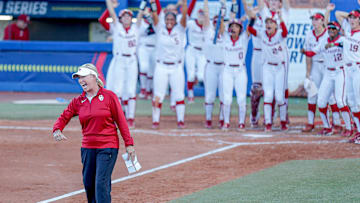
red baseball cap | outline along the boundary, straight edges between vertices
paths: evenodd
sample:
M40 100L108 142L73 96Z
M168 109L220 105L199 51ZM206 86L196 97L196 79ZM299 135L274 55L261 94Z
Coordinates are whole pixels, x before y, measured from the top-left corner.
M330 22L329 22L327 26L328 26L328 29L335 29L340 30L341 28L340 24L338 22L334 21Z
M316 13L309 18L314 19L320 19L324 20L325 17L324 16L322 13Z
M24 21L26 23L30 23L30 17L24 14L20 14L22 15L19 15L17 19L20 20Z
M119 16L120 17L121 17L125 14L127 13L128 14L132 17L133 17L133 12L131 10L127 9L124 9L120 11Z
M277 24L277 22L274 18L270 17L268 17L265 19L265 23L266 22L269 20Z
M353 16L357 18L359 18L360 17L360 13L356 10L351 11L348 15L348 17Z

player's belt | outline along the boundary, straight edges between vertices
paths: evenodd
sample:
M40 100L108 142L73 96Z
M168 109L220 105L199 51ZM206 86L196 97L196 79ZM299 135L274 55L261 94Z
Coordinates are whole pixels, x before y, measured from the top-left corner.
M203 50L202 49L201 47L196 47L194 46L193 48L199 51Z
M165 65L174 65L177 63L175 62L169 62L163 61L161 62ZM156 61L159 63L162 61L158 60ZM180 64L181 62L181 60L177 62Z
M262 51L262 49L260 48L253 48L253 50L258 51Z
M155 47L155 45L149 44L145 44L146 47Z
M346 65L350 67L351 66L357 64L355 65L360 65L360 62L355 62L357 63L347 63Z
M325 61L321 60L316 60L313 62L322 63Z
M213 64L218 65L223 65L225 63L223 62L212 62ZM211 63L211 61L209 60L206 61L209 63Z
M338 69L333 67L332 67L328 67L327 70L332 71L334 71ZM340 67L339 68L339 69L343 69L343 66L342 66Z
M131 54L122 54L122 56L127 57L131 57Z
M229 64L230 67L240 67L240 64Z
M278 66L278 63L274 63L268 62L269 65Z

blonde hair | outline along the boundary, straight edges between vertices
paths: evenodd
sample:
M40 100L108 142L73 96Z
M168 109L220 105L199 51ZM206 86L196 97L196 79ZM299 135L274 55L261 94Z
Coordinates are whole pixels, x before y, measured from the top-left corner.
M77 69L84 68L89 69L95 72L97 74L96 76L95 74L97 83L100 87L104 87L104 85L102 81L98 76L99 75L97 70L96 66L91 63L87 63L82 65Z

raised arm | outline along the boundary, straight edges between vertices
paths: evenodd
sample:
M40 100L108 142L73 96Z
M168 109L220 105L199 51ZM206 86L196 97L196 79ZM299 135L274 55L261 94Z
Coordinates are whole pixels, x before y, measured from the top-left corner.
M181 25L185 28L186 28L187 16L187 9L188 11L187 4L187 0L182 0L182 16L180 22Z
M341 25L343 24L343 20L347 18L348 14L348 12L340 11L336 11L335 14L337 20L340 24Z
M242 0L242 4L245 12L247 16L250 16L250 12L249 14L250 11L248 6L246 2L246 0Z
M235 19L238 12L238 9L239 7L236 0L232 0L232 3L230 13L230 19L228 20L232 21L230 20Z
M204 20L203 25L206 30L209 27L210 23L209 9L208 4L208 0L204 0L203 3L204 3L203 7L204 5L203 9L204 13Z
M259 10L261 10L265 7L265 3L264 0L257 0L257 4L259 8Z
M115 11L113 3L111 0L106 0L106 5L109 12L110 16L113 20L113 22L119 21L118 20L118 18Z
M154 26L157 26L159 22L159 16L157 8L158 10L158 1L160 0L151 0L150 3L151 5L151 9L153 21ZM160 8L161 10L161 7Z
M106 20L110 15L108 9L106 9L98 20L100 24L104 27L105 30L109 30L110 28L110 26L108 22L106 22Z
M332 12L335 8L335 4L331 3L329 3L326 8L325 16L324 25L326 27L329 21L330 17L331 10Z
M139 7L139 11L137 15L137 19L136 23L137 27L140 27L142 22L143 14L144 16L144 11L146 7L147 3L147 0L142 0Z
M249 16L250 20L249 24L247 28L247 32L255 36L257 36L257 34L258 34L256 29L253 27L255 23L256 19L256 15L258 11L258 9L254 9L254 8L251 10L249 10Z
M189 17L190 17L195 6L196 2L196 0L192 0L189 5L187 13Z
M157 12L158 16L160 13L162 8L161 7L160 1L159 0L155 0L156 4Z
M286 38L288 33L287 27L286 26L282 17L281 11L278 12L278 13L280 21L280 26L282 30L282 33L281 34L283 38Z
M286 11L289 11L290 7L289 0L282 0L283 4L283 8L284 7Z

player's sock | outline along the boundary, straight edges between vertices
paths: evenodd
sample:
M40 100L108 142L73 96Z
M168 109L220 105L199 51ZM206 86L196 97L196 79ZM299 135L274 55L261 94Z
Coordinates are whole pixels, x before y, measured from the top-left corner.
M339 126L341 125L340 115L340 111L337 105L335 104L331 104L333 105L330 105L332 112L333 124Z
M153 123L159 123L160 119L160 115L161 111L162 103L158 103L157 106L153 100L152 106L153 104L152 109L152 117Z
M239 117L238 119L240 124L245 124L246 112L246 104L245 106L243 105L238 105Z
M212 116L213 108L214 104L212 103L205 103L205 107L206 119L207 121L212 120Z
M352 129L351 126L350 111L348 107L347 106L343 106L345 107L340 108L340 111L345 124L345 128L348 130L351 130Z
M224 118L224 123L230 123L231 107L231 105L227 105L223 104Z
M136 97L133 97L129 99L128 102L128 111L129 111L128 115L128 119L133 119L135 118L136 102Z
M285 122L287 121L287 106L285 102L284 104L280 105L279 106L280 121Z
M289 90L287 88L285 91L285 100L286 110L285 108L286 116L286 121L289 125L290 120L289 122L288 107L289 94Z
M271 104L271 123L270 121L271 125L275 119L276 120L277 115L276 110L275 106L276 108L276 102L275 98L274 98Z
M219 121L225 120L224 119L224 115L223 102L220 102L219 115Z
M148 96L151 95L153 87L153 77L148 76L147 79L146 91Z
M330 125L328 113L328 108L326 107L324 108L319 108L320 116L322 120L324 128L330 128Z
M139 74L140 84L140 88L145 90L147 85L147 74L145 73L140 72Z
M124 100L123 102L122 100L122 108L125 114L126 120L128 117L129 113L128 104L128 100Z
M265 124L272 124L272 103L270 103L264 102L264 110Z
M185 104L184 100L180 101L177 101L176 104L176 109L177 121L180 122L180 121L184 122L185 108Z
M188 96L189 98L193 98L194 96L193 87L195 83L196 82L187 82L188 92Z
M312 104L308 103L308 123L312 125L314 125L314 121L316 110L316 104Z
M358 133L359 131L360 133L360 112L353 112L353 119L356 125Z

